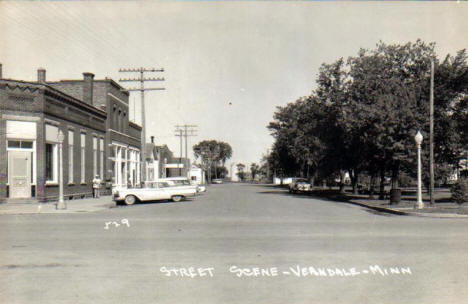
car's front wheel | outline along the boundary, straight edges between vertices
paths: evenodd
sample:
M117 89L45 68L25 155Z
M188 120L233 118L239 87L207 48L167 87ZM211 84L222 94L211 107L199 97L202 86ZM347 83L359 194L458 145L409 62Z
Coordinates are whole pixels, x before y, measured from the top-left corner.
M129 195L125 197L125 204L128 205L133 205L136 201L137 200L135 196L133 195Z
M183 196L175 195L177 196L174 196L171 198L173 202L180 202L183 198Z

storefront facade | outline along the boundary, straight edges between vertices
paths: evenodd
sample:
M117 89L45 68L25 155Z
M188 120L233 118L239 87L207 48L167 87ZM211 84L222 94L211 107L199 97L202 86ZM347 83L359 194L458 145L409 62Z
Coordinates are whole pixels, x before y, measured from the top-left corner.
M84 73L83 80L64 80L57 82L48 82L48 84L68 94L77 98L81 98L86 102L106 112L105 131L104 144L105 148L104 155L105 171L100 175L103 180L106 193L110 192L112 187L120 187L135 186L141 182L141 174L140 170L141 166L140 154L141 146L141 134L142 128L129 120L129 93L112 79L94 80L94 75L89 73Z
M64 91L45 81L45 70L38 70L38 82L27 82L0 78L0 200L30 200L45 201L58 200L59 174L63 173L64 193L65 199L71 199L92 196L92 180L97 174L103 181L104 192L109 192L113 185L125 186L129 184L135 185L140 182L140 137L141 127L128 121L128 93L127 100L119 98L119 108L101 106L97 107L93 102L93 74L84 73L84 79L73 83L74 90L81 93L80 99ZM112 87L116 94L122 94L113 81L107 79L98 85ZM95 98L104 96L109 104L112 98L108 92L99 91ZM120 116L109 117L109 108L113 113L120 112ZM59 163L60 149L62 153L62 167ZM121 128L114 131L114 125Z

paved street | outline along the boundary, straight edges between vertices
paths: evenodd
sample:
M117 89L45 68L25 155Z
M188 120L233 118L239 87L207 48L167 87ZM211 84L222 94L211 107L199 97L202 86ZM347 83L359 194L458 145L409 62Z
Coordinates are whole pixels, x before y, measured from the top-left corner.
M191 201L176 203L150 203L80 214L0 215L0 298L2 303L293 303L466 303L468 296L468 221L464 219L440 219L376 214L357 206L291 195L272 187L236 184L211 185L207 193ZM239 268L250 268L243 273L257 275L239 277Z

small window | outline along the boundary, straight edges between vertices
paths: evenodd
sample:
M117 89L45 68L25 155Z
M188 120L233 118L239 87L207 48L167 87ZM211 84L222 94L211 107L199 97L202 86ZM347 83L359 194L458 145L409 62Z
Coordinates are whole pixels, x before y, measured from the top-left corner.
M27 141L22 141L21 144L21 148L28 149L32 149L33 147L33 142Z
M8 141L8 148L20 148L20 141Z

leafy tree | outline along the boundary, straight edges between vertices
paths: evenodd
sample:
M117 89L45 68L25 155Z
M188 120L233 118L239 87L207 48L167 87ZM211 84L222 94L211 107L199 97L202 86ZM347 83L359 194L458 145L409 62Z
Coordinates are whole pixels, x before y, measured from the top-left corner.
M468 202L468 180L464 179L462 179L458 181L451 187L452 198L455 202L461 205L465 202Z
M238 177L241 181L244 181L245 177L245 173L244 170L246 166L244 164L240 163L239 163L236 165L237 169L237 173L236 173Z
M435 44L418 41L404 44L386 44L381 42L372 50L361 49L356 56L321 65L317 79L317 89L308 97L304 97L283 107L278 107L268 128L275 139L267 164L280 176L299 175L313 178L319 174L324 178L339 174L343 180L345 171L349 172L354 190L357 191L358 178L363 171L370 175L370 189L372 189L376 179L380 176L380 189L383 194L386 173L390 172L392 177L392 187L398 187L398 177L401 169L414 177L416 164L415 134L419 129L426 136L429 132L429 103L430 62L435 61L435 92L434 96L435 114L435 157L440 178L447 174L449 166L456 166L464 155L463 151L467 149L468 57L464 50L439 62L434 50ZM423 161L427 166L428 152L428 139L423 144Z
M219 178L225 178L227 175L228 171L226 167L224 166L217 166L215 169L214 165L211 169L211 176L217 176Z
M225 161L232 156L232 149L230 145L224 142L213 140L204 140L193 146L194 154L196 159L201 158L201 165L203 170L208 173L208 180L211 181L213 172L216 179L218 176L218 168L220 163L222 163L222 167L224 167Z
M260 166L258 164L254 163L252 163L250 167L250 171L252 179L253 180L255 180L256 176L260 173Z
M217 161L221 162L222 166L226 166L225 165L226 160L231 158L232 156L232 149L230 145L228 143L219 141L218 144L218 149L219 155L218 153Z

